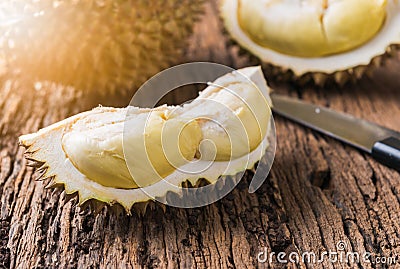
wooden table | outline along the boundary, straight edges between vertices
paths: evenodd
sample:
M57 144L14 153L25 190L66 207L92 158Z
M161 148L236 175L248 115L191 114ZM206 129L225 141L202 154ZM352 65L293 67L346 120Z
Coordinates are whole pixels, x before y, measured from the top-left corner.
M1 86L0 94L0 267L37 268L209 268L251 268L255 267L292 268L385 268L386 265L363 262L356 264L335 262L307 263L281 264L275 257L272 262L258 263L257 256L260 251L294 253L314 252L318 255L325 251L336 251L338 242L345 242L347 251L368 252L381 257L392 257L400 253L400 177L398 173L379 164L360 151L276 116L278 144L275 161L268 179L255 194L248 193L248 180L243 180L235 190L219 202L197 209L167 208L165 214L159 206L141 216L117 216L104 209L97 217L78 208L73 201L67 201L61 189L44 189L43 183L34 181L34 172L23 158L23 149L17 146L17 135L31 132L76 113L90 108L100 102L106 105L126 106L126 99L93 97L89 99L66 87L46 85L39 92L20 80ZM393 60L386 67L376 71L371 78L365 78L355 85L336 86L331 85L323 89L315 87L297 87L282 83L271 83L276 91L361 117L400 131L400 63ZM209 61L221 63L237 68L252 64L246 55L239 56L238 47L230 45L223 33L215 5L208 3L206 15L196 28L185 56L185 61Z

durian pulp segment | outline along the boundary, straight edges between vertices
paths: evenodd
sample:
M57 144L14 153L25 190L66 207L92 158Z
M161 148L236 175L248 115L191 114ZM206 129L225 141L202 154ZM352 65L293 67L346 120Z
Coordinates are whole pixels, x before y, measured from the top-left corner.
M329 74L350 69L359 66L368 65L374 57L385 54L388 47L393 44L400 44L400 3L396 0L353 0L341 1L337 0L325 1L321 0L309 1L300 1L278 0L272 1L253 0L223 0L221 6L221 14L226 28L233 38L242 46L265 62L280 67L285 70L291 69L297 77L310 72L324 73ZM312 28L310 23L314 23Z
M214 142L202 144L200 150L206 153L214 151L213 147L216 146L216 161L225 161L243 156L256 148L265 135L271 116L269 94L265 91L263 92L258 89L265 89L265 79L259 75L262 71L255 73L255 68L245 68L235 72L231 73L224 76L211 83L207 89L200 93L199 97L184 106L181 112L183 117L187 117L192 118L196 117L200 119L199 123L202 131L203 140L208 140ZM249 87L247 77L250 78L257 87Z
M194 184L202 177L213 183L221 176L232 175L252 167L264 154L268 146L268 136L270 128L269 90L259 66L240 70L224 76L217 80L210 86L201 93L198 99L182 107L171 107L163 106L155 109L133 108L124 108L120 109L100 107L74 116L40 130L37 133L21 136L19 142L27 148L27 157L43 164L47 169L44 178L53 177L54 182L63 184L68 194L78 192L80 203L93 199L109 203L119 203L129 211L133 204L150 200L149 193L157 197L164 197L168 191L179 192L181 183L188 180ZM233 109L232 114L247 121L244 130L254 128L249 134L247 144L252 146L235 151L233 156L227 156L225 151L218 152L226 146L225 138L212 137L221 130L209 131L216 126L204 124L203 114L190 113L195 112L200 102L204 109L213 109L207 101L208 98L219 99L226 107ZM209 168L199 174L184 173L194 164L188 161L195 160L194 166L203 167L203 163L209 164L209 160L201 158L197 160L203 136L209 137L216 145L220 160L213 162ZM206 114L226 128L228 133L235 127L230 124L231 114ZM125 130L125 141L132 141L122 147L124 121L129 121L143 130L143 121L147 122L144 133L136 130ZM166 142L175 146L163 148L167 152L161 152L160 137L161 128ZM127 154L134 154L135 163L129 163L128 171L125 160ZM255 113L255 117L260 117L258 127L248 114L250 110ZM243 138L236 136L234 129L232 139L243 143ZM211 149L204 148L201 155L210 156L206 151ZM247 108L240 105L240 99L246 102ZM242 78L242 74L250 78L251 82ZM231 92L227 91L232 85L237 85ZM179 148L179 151L167 150L171 148ZM147 146L137 146L143 143Z
M386 0L301 0L294 1L290 0L239 0L238 19L241 28L255 43L282 53L302 57L316 57L343 52L357 47L365 43L377 34L385 19L386 13Z
M161 106L158 110L139 109L132 111L132 109L111 113L94 114L77 121L63 136L62 143L66 156L73 164L81 172L89 179L108 187L121 188L138 188L137 181L144 182L142 186L151 185L170 174L178 167L193 159L196 153L201 137L201 132L196 121L187 123L178 119L166 119L165 114L169 108ZM131 166L137 178L133 179L127 167L124 157L124 153L129 154L135 154L135 161ZM129 123L137 127L127 131L125 140L133 143L127 143L123 149L123 134L125 113L131 113L126 115L126 121L134 121ZM179 149L175 152L171 151L164 152L166 148L162 146L162 135L167 136L172 149ZM179 134L175 133L177 129L182 131ZM166 154L169 158L167 161Z

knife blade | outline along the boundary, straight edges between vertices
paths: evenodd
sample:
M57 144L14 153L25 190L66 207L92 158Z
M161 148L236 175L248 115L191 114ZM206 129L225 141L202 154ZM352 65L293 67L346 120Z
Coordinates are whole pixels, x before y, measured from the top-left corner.
M273 106L272 110L277 114L332 137L357 148L371 154L373 158L385 165L400 171L400 133L368 121L355 117L351 115L339 112L320 106L303 102L297 99L275 94L271 95Z

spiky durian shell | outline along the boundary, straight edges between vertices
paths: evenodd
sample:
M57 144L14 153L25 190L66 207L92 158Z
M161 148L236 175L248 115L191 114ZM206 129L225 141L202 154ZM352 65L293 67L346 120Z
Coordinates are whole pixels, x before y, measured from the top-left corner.
M50 188L61 186L65 191L65 199L75 198L80 205L88 205L96 212L100 211L106 205L116 206L115 210L124 209L129 215L132 208L140 214L144 213L149 202L154 199L146 194L151 194L167 204L173 205L183 197L194 197L204 204L214 201L215 196L226 195L238 182L241 178L241 171L253 168L256 162L260 161L257 170L259 175L265 175L271 166L275 151L275 135L273 122L270 117L271 113L266 111L269 122L266 126L265 136L257 147L247 154L231 160L217 162L199 174L185 173L186 168L178 169L160 181L148 186L131 189L122 189L104 186L90 179L73 164L65 151L65 145L62 141L65 134L71 131L70 127L80 121L85 124L96 122L111 122L110 128L115 130L116 122L125 118L128 108L119 109L113 108L100 107L81 113L53 124L32 134L24 135L19 138L20 145L26 148L25 157L28 161L28 165L36 168L36 179L45 181L46 187ZM269 105L269 89L260 68L241 69L259 88L264 95ZM225 84L236 83L237 74L228 74L220 79L215 81L215 85L209 87L209 93L213 93L216 88L223 89ZM195 189L189 193L184 189L192 186L196 187L203 186L206 182L211 184L208 190ZM260 183L259 179L249 188L254 191ZM86 150L82 155L85 160L88 156ZM86 118L96 115L97 120ZM182 112L184 118L191 116ZM257 98L249 98L250 103ZM185 108L192 109L200 104L194 106ZM247 89L246 93L251 91ZM180 184L183 188L179 188Z
M4 59L7 69L13 72L17 72L34 80L47 80L73 86L80 90L111 91L136 88L157 72L177 62L185 43L185 39L190 35L193 23L201 14L203 0L168 0L164 1L154 0L76 0L72 1L60 0L42 0L38 1L18 0L7 0L0 3L0 54Z
M71 162L59 158L65 158L65 153L60 142L69 125L93 113L116 112L116 108L107 108L99 107L93 110L81 113L42 129L36 133L20 137L20 145L26 148L25 157L28 161L27 165L36 168L36 180L44 180L47 188L62 187L68 199L77 197L78 205L87 205L97 213L106 205L114 206L118 203L117 210L124 208L127 214L131 214L131 209L140 214L145 213L148 202L153 201L148 192L167 204L171 201L178 200L193 193L186 194L184 189L175 188L182 184L183 188L203 186L206 182L212 184L212 193L206 193L212 201L214 195L220 191L227 194L224 190L236 185L242 178L241 171L248 169L252 170L256 162L260 161L265 167L270 167L275 151L273 123L268 124L266 135L258 147L248 155L232 161L243 166L230 165L229 169L225 167L219 168L215 171L206 172L205 178L200 178L195 175L182 182L179 176L174 176L146 187L134 189L121 189L110 187L106 187L90 180L73 167ZM208 198L200 191L202 201ZM216 175L220 169L222 174Z
M297 70L286 63L279 64L262 57L253 51L245 44L239 40L236 35L230 31L226 21L226 17L224 17L224 9L226 4L234 4L239 0L221 0L219 7L220 15L221 19L224 24L224 32L228 37L230 46L239 46L239 54L248 56L253 65L257 64L262 65L263 70L270 81L292 82L301 85L310 83L319 86L323 86L328 83L333 83L341 86L349 82L353 84L365 75L368 76L373 74L373 71L380 67L384 67L386 62L392 58L398 58L400 51L400 32L398 31L396 35L391 35L392 42L380 47L376 52L372 53L368 61L360 60L359 64L346 65L346 63L340 68L321 71L313 69L312 71ZM397 25L400 20L400 3L396 0L390 0L386 10L391 14L384 24L391 23L394 28L400 29ZM235 12L229 12L230 15L237 13ZM351 51L359 50L358 48Z
M380 67L384 67L387 61L391 59L396 59L397 54L400 52L400 44L393 44L386 48L386 53L375 57L366 65L361 65L351 68L343 70L339 70L331 73L317 72L309 72L298 76L289 69L268 63L262 62L261 64L265 73L268 77L278 81L292 81L298 83L299 85L303 85L311 83L321 87L329 83L334 83L337 85L342 86L347 83L355 83L364 76L371 76L376 69ZM250 52L241 49L244 53L248 54Z

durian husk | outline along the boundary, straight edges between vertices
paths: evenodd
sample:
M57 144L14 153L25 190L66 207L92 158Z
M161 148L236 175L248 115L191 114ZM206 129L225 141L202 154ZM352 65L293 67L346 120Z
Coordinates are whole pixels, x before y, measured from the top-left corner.
M314 66L312 63L316 58L300 58L279 53L275 51L265 48L260 48L256 51L251 47L249 42L253 43L248 36L245 42L239 39L237 32L232 31L232 27L228 21L232 22L232 17L227 18L225 14L236 14L236 7L238 0L221 0L219 5L221 19L225 25L224 32L228 36L230 45L240 47L239 54L248 56L252 64L261 64L267 77L272 81L293 82L300 85L313 84L322 87L329 83L333 83L342 86L347 83L355 83L364 76L371 76L377 68L384 67L386 63L392 59L398 59L400 48L400 2L396 0L388 0L387 10L388 15L382 29L387 30L389 21L391 28L391 34L381 30L377 35L364 45L349 51L319 58L324 61L324 68ZM351 54L358 51L368 49L374 42L379 43L368 53L368 57L360 57L359 61L348 62L344 56ZM337 56L342 57L339 66L331 67L329 60ZM268 50L271 54L283 58L279 60L273 59L262 53L264 49ZM303 66L298 68L290 63L294 60L298 60L303 61ZM385 40L381 42L375 42L383 36ZM242 37L246 33L240 33ZM228 3L232 6L227 7Z
M115 110L115 108L98 107L91 111L81 113L42 129L37 133L21 136L19 140L20 145L26 147L25 157L28 161L27 165L36 169L36 180L45 182L45 188L52 188L61 187L64 191L67 200L75 199L78 205L94 213L100 213L104 207L110 207L117 212L125 211L129 216L133 211L140 215L144 215L148 207L153 208L157 204L165 211L165 206L170 200L181 199L185 197L185 189L190 186L195 188L208 184L212 184L211 192L204 196L204 191L201 197L212 201L213 197L219 192L236 185L242 179L244 171L254 169L255 164L271 166L275 149L269 146L274 144L274 134L271 122L264 138L260 145L250 153L237 161L240 165L233 165L222 174L217 171L206 172L205 178L194 177L181 181L174 173L163 180L147 187L132 189L118 189L110 187L106 187L88 179L76 169L70 160L48 163L47 159L56 160L65 154L63 150L61 141L65 130L76 121L83 118L91 113L100 113L106 111ZM147 193L151 193L158 200L164 203L155 202ZM243 162L246 166L242 167Z
M190 34L194 23L202 13L204 0L170 0L161 2L157 0L140 0L136 1L108 0L101 1L93 0L60 1L52 0L31 1L23 0L5 0L0 3L0 61L8 72L20 74L34 81L51 81L86 91L95 91L101 93L136 89L149 78L164 69L178 62Z
M181 107L177 111L176 117L181 116L186 119L202 118L203 112L195 109L207 107L206 105L200 106L201 102L205 102L209 96L214 101L212 93L221 91L230 85L239 85L244 82L243 74L252 82L248 87L257 87L258 91L247 88L238 88L236 93L243 90L244 96L252 92L251 96L245 97L238 95L242 98L248 98L246 105L253 109L257 109L254 114L264 121L259 144L254 144L252 148L229 160L223 159L216 161L201 158L194 164L201 168L204 163L208 167L200 173L190 173L190 163L181 165L175 170L158 181L153 181L150 177L147 182L156 182L150 185L144 184L137 184L138 188L125 189L113 187L119 185L102 185L95 179L91 180L84 170L74 165L78 158L72 160L73 155L68 155L67 144L63 143L63 139L79 121L81 124L95 123L95 128L110 123L109 132L103 131L105 136L110 135L115 137L111 129L120 130L119 123L126 124L124 120L129 115L134 115L133 111L146 113L151 109L142 109L135 107L120 108L100 107L73 116L44 128L35 133L24 135L19 138L19 143L26 148L25 157L30 161L29 165L36 168L38 179L45 180L48 188L60 186L64 188L66 197L77 197L77 201L80 206L87 205L97 213L105 206L117 205L116 208L123 209L130 215L132 209L140 214L144 214L148 203L154 200L169 205L179 205L173 201L191 197L186 195L195 195L197 199L184 203L182 207L195 207L208 204L221 197L220 191L236 185L242 177L242 172L252 168L261 159L261 163L268 163L267 169L260 169L262 176L267 174L272 163L275 146L275 137L273 121L270 108L269 88L259 67L249 67L223 76L218 79L199 95L199 102L194 101ZM104 152L113 153L118 145L113 143L92 154L78 145L74 147L82 152L80 156L85 162L90 155L98 160ZM236 127L229 124L237 124L237 121L230 121L226 128L233 131L232 138L239 133ZM232 104L235 113L239 113L238 117L246 116L246 110L237 110L236 106ZM129 156L133 157L139 152L135 151L123 156L125 161L129 164ZM256 179L251 186L251 190L256 190L253 186L263 183ZM119 172L112 167L108 171L112 172L110 180L114 179L112 175ZM206 193L204 189L198 187L206 184L211 184ZM147 158L145 155L136 155L139 161ZM189 190L185 186L195 187L195 193ZM226 98L227 105L234 99ZM226 114L222 114L222 120L227 119ZM253 137L258 133L252 132ZM207 134L202 130L202 135ZM242 141L240 137L236 141ZM230 95L228 90L225 94ZM197 203L191 201L202 201ZM205 130L210 127L205 126Z
M310 72L300 75L296 75L292 70L279 66L264 62L259 63L261 64L266 75L273 80L283 82L291 81L299 84L300 85L313 84L322 87L328 84L335 84L341 86L343 86L348 83L355 83L365 76L372 77L374 71L380 68L385 67L387 62L389 61L398 59L400 48L400 44L391 44L386 49L384 54L373 57L369 64L356 66L348 69L335 71L331 73L317 72ZM248 51L242 50L242 53L248 54Z

